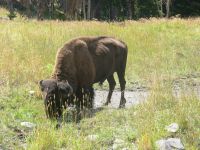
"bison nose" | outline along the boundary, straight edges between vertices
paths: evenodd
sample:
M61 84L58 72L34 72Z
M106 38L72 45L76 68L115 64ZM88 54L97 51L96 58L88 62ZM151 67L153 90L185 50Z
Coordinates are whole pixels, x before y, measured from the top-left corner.
M53 100L54 98L54 96L52 95L48 97L50 98L48 99Z

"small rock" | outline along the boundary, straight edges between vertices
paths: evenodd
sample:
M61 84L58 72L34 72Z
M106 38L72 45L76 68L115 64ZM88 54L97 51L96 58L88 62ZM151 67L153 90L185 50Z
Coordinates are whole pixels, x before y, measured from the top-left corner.
M37 126L36 125L36 124L28 122L21 122L21 126L23 126L27 128L31 129Z
M167 140L163 139L158 141L156 141L156 145L159 150L170 150L174 149L179 150L183 150L185 149L180 139L178 138L168 138L170 139L165 139Z
M114 143L124 143L124 140L119 139L115 139Z
M127 148L122 148L122 150L130 150Z
M1 143L0 145L0 150L3 150Z
M172 148L175 148L179 150L183 150L184 148L184 147L180 139L178 138L170 138L167 140L167 144L168 142L169 144Z
M88 135L86 138L87 140L92 141L96 141L98 137L98 135Z
M112 149L114 150L119 148L123 146L125 144L124 140L119 139L115 139L115 141L113 143Z
M167 146L166 140L162 139L163 140L156 141L156 145L159 150L171 150L169 146L168 144Z
M23 145L22 143L22 148L25 150L26 150L28 146L25 142Z
M134 143L132 143L132 150L138 150L138 148L136 144Z
M35 91L31 90L29 92L30 97L31 95L32 97L35 93Z
M176 123L173 123L168 126L166 126L166 130L169 132L174 133L178 131L179 127L180 126Z

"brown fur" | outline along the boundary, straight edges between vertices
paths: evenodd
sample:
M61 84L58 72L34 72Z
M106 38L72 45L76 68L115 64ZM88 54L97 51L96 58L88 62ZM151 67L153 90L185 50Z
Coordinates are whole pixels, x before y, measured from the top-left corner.
M60 80L67 80L72 85L84 87L85 86L90 86L94 83L103 81L113 74L115 72L120 69L121 66L125 66L126 64L127 47L124 42L118 40L114 38L108 37L81 37L72 40L68 42L58 51L57 55L53 74L53 78Z
M58 50L56 58L54 70L51 79L45 80L40 80L40 86L44 96L45 104L47 110L46 112L50 112L54 115L49 114L49 116L56 116L60 117L62 114L62 106L67 103L67 105L74 104L79 108L81 108L84 106L88 107L92 107L94 93L92 88L93 84L98 82L103 83L106 79L109 84L109 91L106 103L105 102L106 106L110 101L111 97L116 84L113 74L117 72L120 84L121 90L121 96L120 107L124 107L126 102L124 95L125 86L126 82L124 78L127 58L127 47L125 43L121 41L110 37L103 36L99 37L81 37L68 41L63 47ZM50 107L46 106L48 104L52 104ZM69 94L73 92L73 95Z

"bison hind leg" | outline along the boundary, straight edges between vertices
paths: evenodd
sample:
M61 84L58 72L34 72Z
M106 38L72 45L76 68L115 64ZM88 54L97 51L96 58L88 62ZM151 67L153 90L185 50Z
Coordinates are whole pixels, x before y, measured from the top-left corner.
M121 92L121 96L119 108L124 108L126 103L126 100L124 96L125 89L126 81L124 77L124 72L117 72L120 84Z
M109 84L109 91L106 102L104 105L108 105L111 101L112 94L114 89L116 85L116 84L113 74L111 77L110 75L107 79L107 80Z
M94 88L92 87L90 87L89 92L89 108L93 108L94 106L94 97L95 93L94 92Z

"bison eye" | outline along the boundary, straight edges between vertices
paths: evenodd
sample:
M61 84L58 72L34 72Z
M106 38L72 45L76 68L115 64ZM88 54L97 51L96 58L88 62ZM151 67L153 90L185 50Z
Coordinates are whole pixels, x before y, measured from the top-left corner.
M61 90L61 93L65 95L68 95L69 91L68 89L64 90Z
M43 93L44 89L42 86L40 89Z
M65 89L60 89L61 92L64 93L66 92Z

